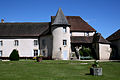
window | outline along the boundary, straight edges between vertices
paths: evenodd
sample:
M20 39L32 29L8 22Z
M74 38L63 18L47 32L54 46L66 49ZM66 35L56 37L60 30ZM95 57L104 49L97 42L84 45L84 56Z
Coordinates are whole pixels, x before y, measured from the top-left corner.
M43 38L42 42L42 46L45 46L45 40Z
M43 56L46 56L45 50L42 51Z
M67 44L67 40L63 40L63 45L66 46Z
M34 45L38 45L38 40L34 40Z
M89 32L84 32L84 36L89 36Z
M0 58L2 55L2 50L0 50Z
M38 50L34 50L34 56L38 56Z
M89 36L89 32L86 32L86 36Z
M0 41L0 46L3 46L3 41Z
M15 40L14 43L15 46L18 46L19 45L19 41L17 40Z
M66 33L67 31L66 27L63 27L63 32Z

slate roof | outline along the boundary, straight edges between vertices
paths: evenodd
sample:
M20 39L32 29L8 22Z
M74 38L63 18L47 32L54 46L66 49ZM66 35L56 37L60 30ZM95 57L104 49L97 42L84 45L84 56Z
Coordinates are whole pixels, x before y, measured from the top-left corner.
M69 25L67 20L62 11L60 7L59 9L52 24L53 25Z
M23 36L21 37L27 36L31 37L32 36L40 36L48 34L51 34L51 30L49 29L51 29L51 25L65 25L70 26L71 24L70 30L73 31L97 31L88 24L81 18L78 16L64 16L63 12L62 11L60 7L56 15L57 16L52 16L51 18L51 22L46 22L32 23L33 22L27 23L0 23L0 37L8 37L6 36L10 37L8 36L13 37L18 37Z
M120 39L120 29L118 30L107 38L105 38L109 41L112 41Z
M93 43L101 43L110 44L110 42L103 38L101 34L99 33L95 33L97 34L94 34L93 38L94 36L93 41Z
M16 37L23 36L30 36L28 37L33 36L39 36L43 34L44 33L49 30L49 27L50 23L48 22L46 23L0 23L0 37L6 36L4 37L11 36L11 37L18 36Z
M70 30L71 31L79 31L83 32L84 31L89 32L93 31L96 32L96 30L92 27L79 16L65 16L69 24L71 25ZM51 23L53 23L55 19L55 16L51 16Z
M93 41L93 36L72 36L71 39L71 43L92 43Z

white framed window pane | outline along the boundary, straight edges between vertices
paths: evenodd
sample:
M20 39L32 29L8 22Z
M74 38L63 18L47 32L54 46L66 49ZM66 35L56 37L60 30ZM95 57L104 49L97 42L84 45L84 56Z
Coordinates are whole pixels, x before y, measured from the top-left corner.
M38 40L34 40L34 45L38 45Z
M2 55L2 51L0 51L0 58Z
M63 40L63 45L67 45L67 40Z
M89 32L86 32L86 36L89 36Z
M17 40L15 40L14 43L15 46L18 46L19 45L19 41Z
M46 56L46 51L44 49L42 52L43 56Z
M63 27L63 32L66 33L67 31L66 27Z
M0 46L3 46L3 41L0 41Z
M34 50L34 56L38 56L38 50Z

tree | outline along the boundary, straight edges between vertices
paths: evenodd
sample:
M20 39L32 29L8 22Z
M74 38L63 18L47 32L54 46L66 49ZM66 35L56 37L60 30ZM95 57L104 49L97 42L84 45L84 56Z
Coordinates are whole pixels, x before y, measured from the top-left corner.
M79 50L80 56L90 56L91 52L91 49L89 48L85 48L84 45L80 51Z
M10 55L9 58L11 61L15 61L19 60L19 54L17 50L15 48Z

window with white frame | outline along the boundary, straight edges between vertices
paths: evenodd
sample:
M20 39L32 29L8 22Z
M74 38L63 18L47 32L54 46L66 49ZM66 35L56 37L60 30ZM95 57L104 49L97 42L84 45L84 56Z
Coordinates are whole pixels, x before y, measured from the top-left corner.
M63 45L66 46L67 44L67 40L63 40Z
M14 43L15 46L18 46L19 45L19 41L17 40L15 40Z
M63 27L63 32L66 33L67 31L66 27Z
M89 36L89 32L84 32L84 36Z
M38 45L38 40L34 40L34 44L35 46Z
M34 50L34 56L38 56L38 50Z
M0 41L0 46L3 46L3 41Z
M89 32L86 32L86 36L89 36Z
M46 51L44 49L42 52L43 57L44 56L46 56Z
M2 50L0 50L0 58L2 55Z

